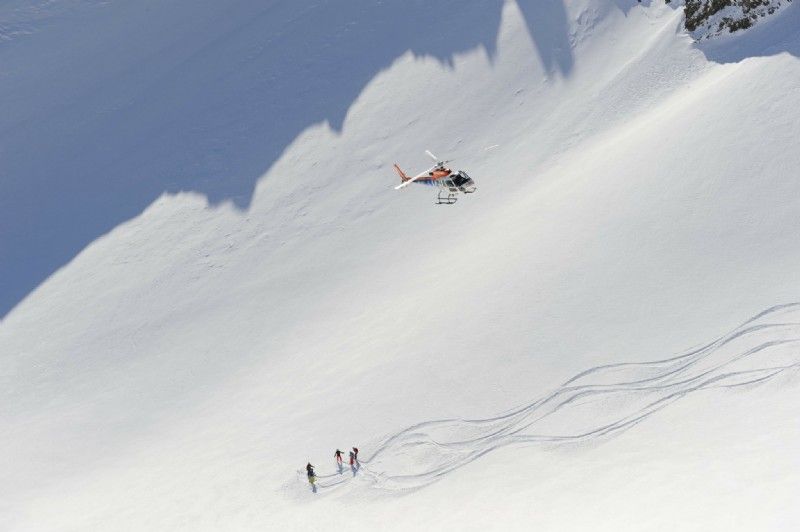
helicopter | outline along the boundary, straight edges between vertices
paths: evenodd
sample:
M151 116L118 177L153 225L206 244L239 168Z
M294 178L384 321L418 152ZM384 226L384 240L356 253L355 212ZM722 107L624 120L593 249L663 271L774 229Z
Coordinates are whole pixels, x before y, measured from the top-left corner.
M394 167L401 179L401 184L395 187L397 191L413 183L418 183L439 188L437 199L437 204L445 204L450 205L456 202L458 193L470 194L476 192L476 185L470 176L462 170L454 171L445 167L446 163L452 162L452 160L441 160L429 151L424 152L437 163L429 169L413 177L409 176L395 163Z

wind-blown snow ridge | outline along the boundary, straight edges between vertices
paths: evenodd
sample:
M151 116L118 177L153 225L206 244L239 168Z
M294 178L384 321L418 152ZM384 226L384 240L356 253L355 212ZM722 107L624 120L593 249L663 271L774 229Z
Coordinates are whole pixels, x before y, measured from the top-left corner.
M357 476L374 487L390 490L420 488L498 448L514 444L560 444L590 441L628 429L675 401L691 393L712 388L728 388L763 382L789 369L800 367L800 302L773 307L753 317L731 332L704 346L673 358L652 362L615 364L595 367L579 374L548 395L513 411L488 419L453 419L424 422L410 427L385 440L370 459L363 460ZM320 476L320 489L341 485L352 477L335 475Z

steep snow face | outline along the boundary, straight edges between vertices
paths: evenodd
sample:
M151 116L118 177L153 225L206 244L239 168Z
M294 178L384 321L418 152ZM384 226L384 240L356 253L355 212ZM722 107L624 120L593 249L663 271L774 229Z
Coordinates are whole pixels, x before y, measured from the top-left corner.
M186 3L55 3L74 7L1 50L20 77L10 76L19 110L4 136L33 153L40 131L59 147L57 158L13 159L16 178L64 161L87 159L105 164L85 167L89 181L122 175L122 191L137 190L133 219L117 224L124 211L82 209L93 227L91 244L26 297L0 324L2 407L0 521L3 529L474 529L587 528L626 529L797 528L798 446L797 380L800 285L800 153L796 148L800 108L799 27L758 25L747 39L698 49L681 29L683 12L656 1L584 0L570 2L390 2L350 12L337 2L199 3L197 13ZM412 172L427 167L426 147L475 177L479 191L449 207L437 207L425 186L394 192L393 161ZM71 77L69 65L53 70L76 21L104 23L81 35L79 56L109 60L121 77L80 62L82 76ZM114 41L131 16L151 39L141 52ZM335 470L333 449L361 448L362 468ZM40 80L62 81L63 99L36 111L54 85L27 91ZM308 460L318 467L317 493L310 491L302 470ZM107 137L109 151L99 155L82 150ZM105 111L79 121L98 97ZM38 217L3 197L26 220ZM101 18L78 16L88 8L104 10ZM247 176L263 171L254 188ZM53 54L53 63L30 62Z
M451 64L456 54L481 48L492 56L503 0L464 3L454 0L431 3L424 0L377 2L202 0L104 2L93 0L15 1L0 4L0 158L4 161L0 190L0 318L46 278L94 240L141 212L164 192L198 191L214 205L230 201L243 210L250 206L255 184L299 134L314 124L325 123L338 132L352 104L370 80L406 52ZM560 49L570 50L565 35L561 35ZM563 7L559 31L565 32ZM544 24L539 19L529 21L532 27ZM454 23L442 24L458 12Z

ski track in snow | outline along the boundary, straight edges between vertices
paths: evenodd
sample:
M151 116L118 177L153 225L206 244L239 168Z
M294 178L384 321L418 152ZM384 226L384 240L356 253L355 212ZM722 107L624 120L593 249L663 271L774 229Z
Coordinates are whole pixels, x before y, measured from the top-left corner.
M354 480L375 488L394 491L418 489L496 449L510 445L557 445L588 442L629 429L659 410L693 392L715 388L730 388L764 382L788 370L800 367L800 302L771 307L750 319L729 333L704 346L675 357L653 362L612 364L595 367L580 373L549 394L529 404L499 416L485 419L450 419L424 422L407 428L383 441L371 457L361 461L361 467L353 475L348 465L339 473L318 476L317 491L330 491ZM305 483L305 473L298 471L298 475Z

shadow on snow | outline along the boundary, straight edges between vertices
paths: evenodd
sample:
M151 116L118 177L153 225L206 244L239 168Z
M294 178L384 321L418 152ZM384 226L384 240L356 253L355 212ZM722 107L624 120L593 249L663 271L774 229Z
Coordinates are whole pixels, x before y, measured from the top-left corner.
M351 2L296 0L282 2L187 0L164 3L153 0L106 5L86 3L79 9L27 20L17 12L0 14L26 31L14 32L0 45L0 117L0 258L0 317L4 315L51 274L98 237L138 214L164 192L195 191L204 194L212 205L228 200L243 210L249 206L256 183L300 132L323 121L340 132L347 111L368 82L407 51L451 65L456 54L482 47L493 58L504 0L460 1L399 0ZM566 13L560 0L520 3L544 63L568 75L572 67Z
M228 200L243 210L249 206L256 183L300 132L323 121L340 132L348 109L369 81L407 51L451 65L455 55L481 47L493 58L504 0L460 1L397 0L350 2L297 0L280 2L183 0L166 3L148 0L113 4L83 3L80 9L61 9L49 19L38 9L35 16L0 7L0 65L0 162L0 318L50 275L98 237L138 214L164 192L195 191L204 194L212 205ZM569 77L574 69L568 17L562 0L517 0L544 69ZM800 7L789 5L791 12L735 38L697 45L711 61L730 62L754 55L788 52L799 56ZM638 4L632 0L612 0L624 13Z

